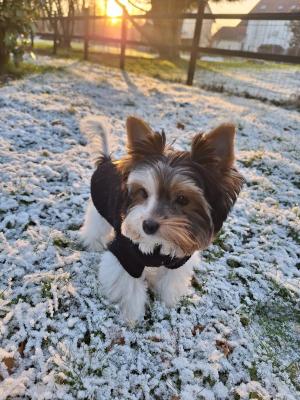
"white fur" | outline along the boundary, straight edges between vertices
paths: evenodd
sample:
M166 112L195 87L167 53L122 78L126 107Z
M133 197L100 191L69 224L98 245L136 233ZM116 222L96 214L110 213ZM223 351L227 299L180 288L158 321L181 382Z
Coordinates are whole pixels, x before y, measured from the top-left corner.
M102 293L112 302L119 305L124 320L131 324L143 318L145 310L145 305L147 298L146 285L147 281L157 295L167 306L172 307L177 303L180 297L189 293L190 282L194 266L198 260L197 253L183 266L175 270L171 270L164 267L156 268L146 268L141 278L132 278L119 262L117 258L109 251L105 251L102 256L98 276ZM144 233L142 226L143 220L151 216L157 197L154 178L150 171L134 171L128 178L129 185L140 181L147 190L149 197L144 205L135 206L125 219L122 225L122 233L134 242L139 244L140 250L145 253L152 253L156 245L162 245L161 253L170 255L183 256L182 252L172 244L162 238L158 234L149 236ZM113 238L114 234L113 227L100 215L90 199L86 212L84 224L80 231L80 237L85 246L94 251L102 251Z
M101 261L98 275L102 291L107 298L113 303L116 303L120 306L123 317L127 322L131 324L143 318L145 309L145 305L147 297L146 290L146 286L144 274L139 278L132 278L125 270L114 255L111 252L107 251L103 255Z
M168 255L175 257L182 257L185 255L179 247L161 237L159 231L155 234L151 235L146 234L143 229L143 221L146 219L151 218L151 215L156 206L158 199L157 189L155 176L153 170L149 169L142 169L138 170L135 170L129 174L127 184L129 191L132 184L140 184L147 192L149 197L144 203L134 206L130 211L124 220L121 227L122 234L127 237L135 243L139 245L139 250L145 254L151 254L154 250L156 246L161 245L161 254Z
M111 252L105 251L102 256L98 276L102 292L111 302L119 305L124 320L131 324L143 318L145 310L145 304L147 299L146 286L146 280L157 295L167 306L171 307L175 305L182 296L189 294L189 287L193 269L198 260L197 253L185 264L180 268L173 270L168 269L164 267L156 268L146 268L141 278L134 278L130 276ZM85 246L94 251L100 251L104 249L108 243L113 239L114 231L112 227L98 212L90 199L86 212L84 224L80 231L80 236Z
M99 251L103 250L106 246L113 238L114 232L113 228L98 212L90 198L88 205L85 216L84 224L83 225L79 232L80 238L83 243L85 247L92 251Z
M107 118L103 116L96 116L92 115L84 118L80 121L80 129L83 134L86 135L90 143L90 149L92 158L97 159L99 156L99 152L105 155L109 155L110 150L108 144L108 138L110 129L109 128L109 122Z
M160 267L157 271L155 275L147 269L147 275L146 277L149 283L156 294L168 307L172 307L178 302L181 297L190 293L190 286L191 278L193 274L193 269L199 262L199 253L195 252L194 254L184 265L177 269L168 269L164 267Z

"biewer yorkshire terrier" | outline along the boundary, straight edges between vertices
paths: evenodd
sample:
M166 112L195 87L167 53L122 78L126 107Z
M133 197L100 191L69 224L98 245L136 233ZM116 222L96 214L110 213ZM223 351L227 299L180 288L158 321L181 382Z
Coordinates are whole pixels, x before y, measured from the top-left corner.
M98 135L101 139L102 146L91 181L91 198L88 205L83 226L80 233L85 246L94 251L104 251L101 258L99 273L99 280L102 292L110 301L119 305L124 319L131 323L143 318L147 296L147 285L168 306L173 306L181 297L189 292L189 287L195 261L193 254L199 250L207 248L221 228L237 198L243 183L243 178L234 166L234 149L235 127L231 124L224 124L208 133L195 135L192 140L190 151L178 151L167 145L165 133L154 132L142 119L131 117L127 118L127 154L117 161L111 158L108 145L109 140L102 118L88 117L81 121L81 131L89 136Z

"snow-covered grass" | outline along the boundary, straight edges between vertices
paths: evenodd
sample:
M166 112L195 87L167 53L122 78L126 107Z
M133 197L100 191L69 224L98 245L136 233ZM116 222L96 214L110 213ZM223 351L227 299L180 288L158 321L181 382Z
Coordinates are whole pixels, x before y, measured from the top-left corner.
M267 101L277 105L296 107L300 110L300 100L298 88L300 84L300 70L299 66L275 64L273 63L262 63L258 64L241 62L231 62L230 64L226 63L212 63L208 68L203 70L199 69L197 71L195 82L199 86L208 90L223 92L247 98L253 98L263 101Z
M300 114L295 111L267 105L257 101L203 91L198 88L162 82L151 78L126 74L87 63L70 62L67 68L54 74L36 75L0 88L0 161L1 173L0 232L0 399L167 399L178 400L205 399L298 399L300 388L299 334L300 330L299 198L300 192L299 141ZM115 154L120 154L125 148L124 122L130 113L147 119L155 129L164 128L169 141L176 139L176 147L188 148L193 133L213 127L226 119L237 123L237 163L247 182L234 210L214 244L204 252L193 281L192 294L181 301L176 308L169 310L149 294L149 305L144 322L131 330L123 324L115 307L108 304L99 291L96 276L101 253L89 253L79 246L77 235L89 194L89 180L92 170L87 142L78 129L80 119L87 114L104 114L109 117L113 129Z
M209 91L220 92L247 98L252 98L282 106L298 108L300 111L300 97L298 89L300 85L300 66L296 65L235 58L209 57L203 56L197 62L194 84ZM189 60L189 53L184 54L182 59L174 61L159 59L156 55L128 48L126 52L126 71L146 75L164 80L184 83L186 79ZM119 47L113 47L97 45L91 45L89 49L89 60L110 67L119 68L120 58L119 53ZM76 59L83 59L83 42L73 42L70 50L58 49L58 57L66 57ZM52 41L41 40L36 42L35 51L39 54L52 55Z
M9 62L1 71L0 76L0 86L1 86L11 80L15 79L19 79L24 77L28 75L40 73L39 74L50 72L55 72L59 67L50 64L49 62L48 65L41 63L32 62L33 60L27 54L26 58L30 62L26 61L21 63L20 65L16 66L13 62Z

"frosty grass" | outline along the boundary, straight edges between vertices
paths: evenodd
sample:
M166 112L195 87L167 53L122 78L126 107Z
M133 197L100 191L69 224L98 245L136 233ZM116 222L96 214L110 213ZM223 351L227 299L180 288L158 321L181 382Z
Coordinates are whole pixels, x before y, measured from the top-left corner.
M205 399L300 399L299 219L300 171L299 162L300 132L300 115L295 111L268 105L258 101L207 92L195 87L167 83L141 76L128 75L91 64L74 62L56 73L31 77L0 88L0 149L1 187L0 210L0 390L0 399L161 399L176 400ZM124 125L127 115L134 114L144 118L156 129L164 128L169 141L176 139L175 147L187 150L193 133L211 128L224 121L234 121L237 125L237 164L247 181L234 209L216 240L203 255L197 269L190 296L186 297L174 309L168 309L150 295L145 320L133 329L128 328L120 321L118 310L104 299L99 292L96 275L101 254L85 251L78 242L77 233L82 221L89 194L89 181L92 171L89 145L78 129L80 118L90 114L106 115L113 130L112 148L117 156L124 151L125 135Z

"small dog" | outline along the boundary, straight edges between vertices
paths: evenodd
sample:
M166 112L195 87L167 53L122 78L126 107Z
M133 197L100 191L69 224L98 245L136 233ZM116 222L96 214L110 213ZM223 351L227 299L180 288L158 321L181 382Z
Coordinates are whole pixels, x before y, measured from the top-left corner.
M187 294L195 260L192 255L199 250L205 249L212 241L221 228L237 198L243 183L243 178L234 166L234 149L235 127L231 124L223 124L207 134L198 134L193 138L190 151L176 151L166 144L165 133L154 132L145 122L132 116L127 119L127 154L119 160L113 160L109 154L108 139L104 124L101 118L89 117L81 121L81 132L91 136L100 135L102 143L102 152L96 163L97 167L91 179L91 196L86 213L84 224L80 232L84 244L91 250L106 250L102 256L99 271L99 280L103 292L110 301L118 303L126 321L133 322L143 318L147 296L147 283L166 305L173 306L183 294Z

